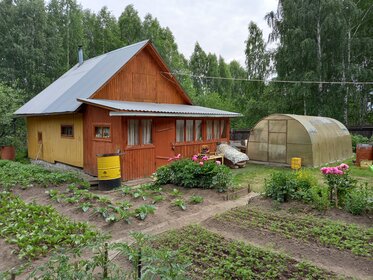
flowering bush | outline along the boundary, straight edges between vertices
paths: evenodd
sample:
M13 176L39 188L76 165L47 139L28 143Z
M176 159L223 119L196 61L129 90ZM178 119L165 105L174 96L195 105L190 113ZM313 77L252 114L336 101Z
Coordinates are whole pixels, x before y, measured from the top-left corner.
M163 185L169 183L184 187L193 188L217 189L219 191L226 191L230 184L232 179L232 174L229 168L217 162L207 161L208 157L199 157L195 155L190 159L173 159L170 164L161 167L155 172L156 184Z
M348 189L352 188L356 186L356 180L350 177L349 172L349 165L342 163L341 165L333 167L324 167L320 169L323 174L326 181L328 185L330 193L330 200L333 200L333 191L335 198L334 198L336 206L338 206L338 198L342 204L344 199L347 193Z

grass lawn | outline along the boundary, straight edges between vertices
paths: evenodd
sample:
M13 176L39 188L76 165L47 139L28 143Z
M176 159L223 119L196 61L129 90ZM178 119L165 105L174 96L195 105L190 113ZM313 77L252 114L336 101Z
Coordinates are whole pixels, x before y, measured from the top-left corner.
M246 167L232 170L233 174L233 185L238 188L243 188L250 184L251 190L255 192L264 192L264 180L269 177L272 172L277 171L294 172L288 167L280 167L249 163ZM350 174L353 178L357 179L359 183L367 183L373 186L373 173L371 170L362 168L355 166L352 162L352 158L343 162L350 165ZM316 176L320 184L324 183L323 177L320 171L320 168L302 168L309 170L312 174ZM338 165L342 162L326 165L329 166L334 166Z

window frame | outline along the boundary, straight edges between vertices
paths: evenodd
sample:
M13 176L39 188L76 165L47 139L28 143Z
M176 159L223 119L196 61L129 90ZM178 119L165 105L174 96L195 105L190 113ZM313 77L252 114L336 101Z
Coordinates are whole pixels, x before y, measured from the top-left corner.
M127 118L126 121L126 148L124 149L134 149L139 148L154 147L154 119L150 118ZM129 140L128 136L129 130L129 124L130 120L136 120L139 122L138 129L138 135L139 139L138 144L133 145L129 145L128 140ZM151 131L150 133L151 137L151 143L144 144L143 141L143 130L144 126L143 125L143 121L150 121L150 125Z
M111 123L93 123L92 126L93 140L98 141L108 142L112 142L112 134ZM108 138L100 137L96 137L96 128L101 128L99 127L104 128L109 128L110 136Z
M74 129L74 125L72 124L61 124L60 127L60 134L61 138L74 139L75 137ZM63 128L71 128L72 133L71 135L63 134Z

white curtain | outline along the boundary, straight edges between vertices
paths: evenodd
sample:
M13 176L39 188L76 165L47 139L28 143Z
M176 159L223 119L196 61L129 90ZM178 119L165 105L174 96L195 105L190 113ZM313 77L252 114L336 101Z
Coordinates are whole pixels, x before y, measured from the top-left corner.
M226 138L226 129L225 120L221 120L221 138Z
M219 139L220 137L220 121L218 120L214 120L214 139Z
M128 123L128 145L138 145L139 143L139 120L129 120Z
M213 138L213 128L212 130L213 126L212 128L213 122L211 120L207 120L206 123L207 141L208 140L214 139Z
M142 144L151 144L152 142L152 120L142 120Z
M193 141L193 120L186 120L186 141Z
M184 120L176 120L176 142L184 142Z
M202 141L202 120L196 120L195 123L195 141Z

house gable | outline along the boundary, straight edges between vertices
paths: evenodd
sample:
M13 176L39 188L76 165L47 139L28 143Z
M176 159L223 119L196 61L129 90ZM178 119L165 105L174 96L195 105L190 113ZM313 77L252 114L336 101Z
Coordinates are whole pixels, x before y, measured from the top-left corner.
M104 85L95 93L90 97L94 99L102 99L126 101L148 102L157 103L182 104L192 104L189 98L174 78L164 72L169 72L169 70L160 57L152 45L148 44L140 51L125 65Z

